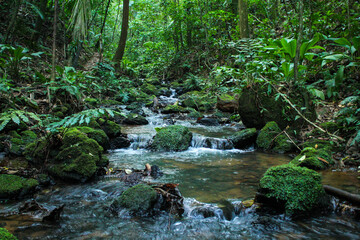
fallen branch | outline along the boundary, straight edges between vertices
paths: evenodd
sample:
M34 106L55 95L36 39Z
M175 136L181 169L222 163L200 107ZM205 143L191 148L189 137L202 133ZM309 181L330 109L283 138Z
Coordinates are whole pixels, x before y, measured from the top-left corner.
M328 135L337 139L341 141L345 141L344 139L336 135L330 133L314 123L305 117L295 106L286 96L282 93L268 80L265 77L261 76L261 78L271 85L280 95L299 115L301 117L307 122L313 126L318 129L322 132L328 134Z
M352 203L359 204L360 204L360 195L350 193L340 189L327 185L323 185L323 187L326 193L333 196L343 199Z

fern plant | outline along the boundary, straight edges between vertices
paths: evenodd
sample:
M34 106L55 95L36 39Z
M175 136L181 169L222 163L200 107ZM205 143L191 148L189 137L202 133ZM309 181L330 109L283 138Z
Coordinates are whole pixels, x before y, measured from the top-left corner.
M112 117L116 116L115 115L115 114L124 116L123 114L112 110L107 108L99 108L97 109L93 109L85 110L81 112L74 114L70 116L66 117L60 121L52 123L47 126L47 130L51 132L57 132L59 128L66 128L77 125L80 125L84 123L89 124L92 119L94 119L106 116L107 117L111 116Z
M13 122L18 125L20 125L21 121L29 125L30 124L34 121L38 122L39 126L42 126L42 120L34 113L21 110L9 109L8 111L1 113L0 118L0 133L9 123Z

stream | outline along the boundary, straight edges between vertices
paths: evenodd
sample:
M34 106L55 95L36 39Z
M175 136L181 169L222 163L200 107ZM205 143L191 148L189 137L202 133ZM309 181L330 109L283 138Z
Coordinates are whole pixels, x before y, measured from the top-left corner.
M21 239L320 239L360 239L360 222L334 213L301 220L290 220L283 215L270 215L257 213L250 209L239 212L227 207L229 203L236 206L239 202L254 198L260 178L269 167L286 163L291 159L286 155L263 153L252 148L240 150L234 149L226 137L239 130L239 125L203 126L189 120L172 119L175 123L189 127L194 135L190 148L183 152L152 152L145 149L146 144L156 134L155 127L167 126L167 121L171 116L153 113L148 109L144 109L150 125L138 126L123 126L122 130L133 141L128 149L119 149L109 152L110 168L144 169L145 164L158 165L165 175L158 179L146 179L152 182L177 183L184 198L185 210L184 216L180 218L165 213L158 216L146 218L132 217L125 211L119 216L114 216L108 209L114 198L118 197L128 187L117 178L105 178L95 182L78 185L54 186L35 195L34 199L49 209L66 204L58 224L45 223L25 215L16 215L0 218L0 226L5 227ZM346 173L339 171L323 171L324 183L355 193L359 194L360 184L356 174ZM17 210L26 200L18 202L7 202L0 205L0 215ZM163 99L163 101L173 101L173 96Z

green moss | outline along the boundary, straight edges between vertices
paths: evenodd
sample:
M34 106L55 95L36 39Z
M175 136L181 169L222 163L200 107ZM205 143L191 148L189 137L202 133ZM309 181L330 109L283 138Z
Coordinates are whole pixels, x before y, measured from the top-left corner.
M109 99L107 100L103 100L101 101L101 105L109 105L107 106L116 105L121 105L121 102L115 100Z
M324 149L319 148L317 149L309 147L307 147L302 150L300 154L291 161L291 163L302 167L306 167L310 169L317 170L322 170L327 168L334 164L334 162L331 156L331 153ZM323 159L329 163L320 160L319 158Z
M302 212L309 211L315 208L320 202L325 193L321 184L321 175L314 171L307 168L300 167L289 164L273 167L268 169L260 181L260 192L264 193L265 196L270 199L275 198L279 204L283 203L286 212L291 214L295 212Z
M283 135L279 135L275 140L275 144L273 149L271 149L275 152L280 153L284 153L289 152L293 149L293 145L289 139L285 136Z
M190 108L191 109L189 114L186 116L189 118L195 119L200 118L202 118L204 115L194 109Z
M91 127L76 127L79 131L86 134L89 138L93 139L101 146L105 149L107 149L109 145L109 139L105 132L103 130L90 128Z
M154 138L150 148L156 151L183 151L187 150L190 145L192 138L192 134L187 127L182 126L178 125L173 125L159 130Z
M274 139L281 131L276 122L272 121L267 123L266 124L260 131L256 141L257 146L264 149L270 149L271 147L272 142Z
M78 142L82 142L88 140L88 138L86 134L79 131L78 129L74 128L69 128L65 133L63 139L63 148L64 148L80 143Z
M118 207L123 207L128 209L133 213L144 213L147 211L151 210L151 209L154 205L157 199L157 194L155 190L151 187L148 185L143 184L139 184L135 186L130 188L123 192L119 198L114 201L113 206Z
M0 239L3 240L16 240L18 239L4 228L0 228Z
M49 140L45 137L43 137L33 142L28 144L25 148L24 153L23 153L27 160L34 162L36 164L41 164L45 159L50 158L50 159L54 157L58 154L59 150L57 149L48 149Z
M178 105L169 105L165 107L162 111L162 113L168 114L169 113L189 113L190 111L186 108L184 108Z
M99 101L97 99L93 98L85 98L84 101L90 105L96 107Z
M206 112L214 108L216 103L216 99L214 96L196 91L192 91L184 94L180 96L180 100L182 101L182 105L186 107L197 109L197 110Z
M109 120L105 120L101 118L98 121L99 124L103 130L109 138L113 138L117 137L121 135L121 126L118 124L114 122Z
M21 138L20 134L19 134L15 131L13 130L8 133L12 138L19 138L20 139Z
M26 179L19 176L13 175L0 174L0 198L12 198L17 197L21 194L25 194L36 187L39 184L37 180L33 179Z
M141 87L141 90L147 94L152 95L158 95L159 91L158 91L157 87L156 87L153 85L148 83L144 83Z

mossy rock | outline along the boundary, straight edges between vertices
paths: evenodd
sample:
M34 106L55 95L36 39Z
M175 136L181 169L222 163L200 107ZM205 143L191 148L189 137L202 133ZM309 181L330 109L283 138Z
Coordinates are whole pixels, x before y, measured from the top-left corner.
M99 101L98 99L92 98L85 98L84 101L85 102L94 107L96 107L98 105Z
M151 186L143 184L139 184L132 187L123 192L119 198L112 203L112 207L116 209L121 207L122 208L127 208L132 214L137 215L149 214L152 210L157 200L157 194L155 190Z
M27 160L37 165L39 165L43 164L46 159L51 159L55 157L59 152L59 150L60 146L54 146L53 148L49 148L49 145L51 136L48 136L48 138L44 137L40 138L33 142L28 144L25 148L24 153L23 153Z
M114 122L109 120L105 120L101 118L98 121L98 122L100 126L106 134L110 139L113 138L117 137L121 135L121 126L118 124Z
M332 165L334 165L334 160L332 159L331 152L325 149L319 148L316 149L311 147L307 147L302 150L300 154L291 161L291 163L297 165L297 166L306 167L310 169L317 170L323 170L328 168Z
M4 199L15 198L23 197L25 195L30 193L35 190L35 189L39 184L37 180L31 178L29 179L14 175L0 174L0 198Z
M146 119L146 118L138 114L134 113L131 113L126 116L127 117L123 120L123 124L134 125L147 125L149 123Z
M228 138L232 141L232 142L235 148L239 149L243 149L248 148L255 144L256 139L257 135L257 131L256 128L247 128L235 133L235 134Z
M202 93L198 91L191 91L180 96L179 98L181 102L184 107L193 108L199 111L206 112L213 109L215 107L216 103L216 99L214 96L207 94Z
M203 114L199 112L194 109L190 108L190 112L191 113L187 114L187 117L192 119L196 119L204 117L204 116Z
M9 232L4 228L0 228L0 239L3 240L17 240L17 239L14 235Z
M141 90L145 93L151 95L158 95L159 93L159 91L157 87L153 85L148 83L145 83L141 86Z
M15 137L10 140L11 146L9 150L10 154L14 155L19 156L23 155L27 144L28 144L35 141L37 139L37 135L34 132L28 130L24 131L19 134L16 133L18 132L12 131L11 135Z
M309 212L321 205L325 193L321 183L321 175L313 170L289 164L269 168L261 179L260 182L259 191L262 197L257 197L256 201L266 203L277 208L283 209L288 214Z
M288 138L280 134L281 130L277 124L277 123L273 121L266 123L266 124L260 131L258 136L256 140L256 143L258 147L263 149L279 153L283 153L291 151L293 148L291 141L287 139Z
M338 123L332 122L324 122L319 125L319 126L323 129L333 134L334 133L337 131L342 129L342 125L341 127ZM327 134L323 132L316 128L308 135L313 136L320 136L327 135Z
M192 138L192 134L187 127L179 125L175 125L167 127L166 127L159 130L155 136L150 146L150 149L157 151L183 151L187 150L191 143Z
M283 129L288 126L300 127L307 123L301 118L295 119L298 114L294 109L288 108L288 104L283 101L281 97L277 99L274 90L269 96L267 86L261 86L260 84L256 84L251 87L243 89L243 91L239 99L239 107L238 109L243 123L247 128L254 127L260 130L267 122L276 121L280 127ZM297 89L295 87L288 97L292 103L297 105L299 109L303 107L302 114L312 121L316 120L316 114L314 105L311 105L310 95L303 89Z
M98 169L106 165L109 159L102 157L103 148L95 140L90 138L85 134L80 131L76 128L70 128L65 134L63 138L63 144L60 149L61 150L57 155L54 160L53 164L49 168L49 173L53 176L61 179L67 181L83 182L87 181L94 176Z
M108 149L110 144L109 143L109 138L106 133L102 130L98 129L94 129L89 127L82 126L84 127L76 127L79 131L86 134L89 138L93 139L101 146L105 149Z
M217 96L217 99L216 108L224 112L227 112L232 113L237 112L239 104L238 99L238 95L234 96L230 94L223 94L219 96Z
M111 99L105 99L107 100L102 100L100 101L100 105L112 106L115 105L121 105L122 103L118 101Z
M190 112L189 109L182 107L178 105L169 105L165 107L161 112L166 114L175 113L188 113Z

